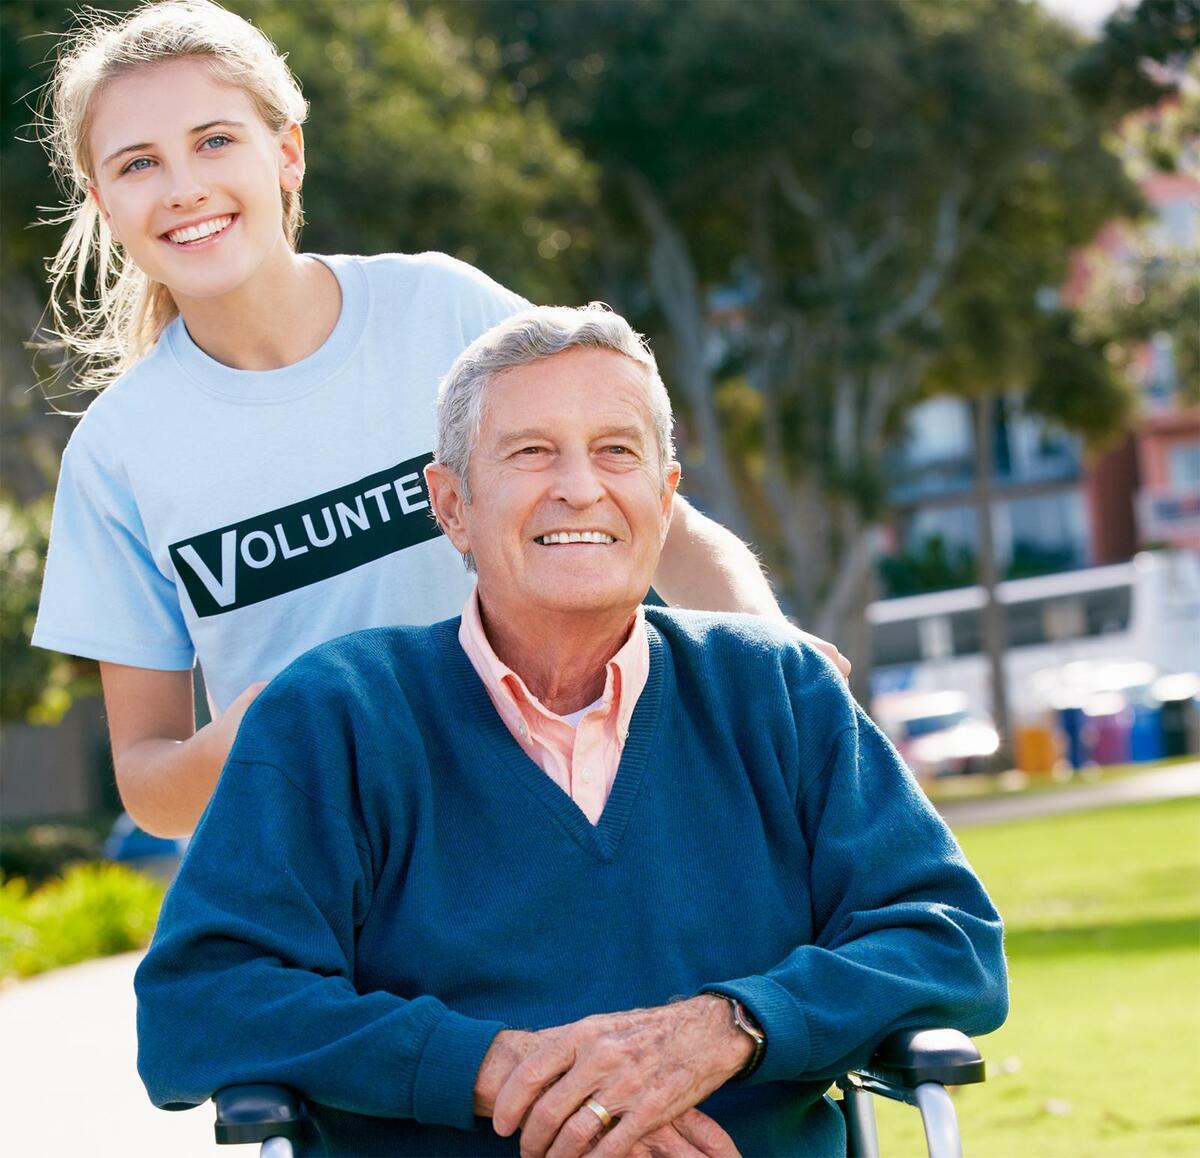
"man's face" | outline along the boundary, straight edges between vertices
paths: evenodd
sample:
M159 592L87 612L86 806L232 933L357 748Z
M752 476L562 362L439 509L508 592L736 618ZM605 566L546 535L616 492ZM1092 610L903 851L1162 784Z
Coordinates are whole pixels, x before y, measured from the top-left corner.
M442 525L458 550L474 554L481 600L488 609L514 616L550 612L607 612L635 608L649 587L667 531L680 468L672 462L664 482L659 472L659 452L648 401L646 371L634 361L609 349L575 348L497 376L487 389L485 416L470 466L471 504L462 503L454 475L435 465L429 469L430 488Z

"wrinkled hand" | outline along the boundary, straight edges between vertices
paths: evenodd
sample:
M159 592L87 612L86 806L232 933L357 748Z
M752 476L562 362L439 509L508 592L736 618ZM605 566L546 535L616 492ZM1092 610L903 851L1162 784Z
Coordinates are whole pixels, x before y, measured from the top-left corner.
M690 1109L678 1118L636 1142L629 1152L631 1158L741 1158L732 1140L716 1121L696 1109Z
M727 1002L710 994L660 1007L597 1016L535 1035L538 1046L513 1068L495 1096L492 1115L495 1132L506 1137L520 1127L522 1158L573 1158L589 1151L598 1158L620 1158L633 1152L636 1144L667 1147L685 1142L699 1149L683 1131L690 1129L698 1138L701 1128L693 1118L670 1134L652 1135L677 1120L744 1067L753 1053L753 1042L733 1025ZM584 1104L593 1097L618 1121L601 1137L603 1126L598 1116ZM691 1153L663 1148L664 1154ZM732 1146L725 1135L719 1144Z
M796 634L799 638L819 651L832 661L844 680L848 681L852 668L852 664L838 649L835 645L795 627Z

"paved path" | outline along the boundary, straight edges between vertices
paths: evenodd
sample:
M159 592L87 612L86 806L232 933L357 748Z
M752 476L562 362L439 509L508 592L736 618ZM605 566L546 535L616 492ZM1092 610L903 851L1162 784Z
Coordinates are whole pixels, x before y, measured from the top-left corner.
M218 1150L212 1141L212 1104L184 1113L165 1113L151 1107L136 1075L135 1016L132 976L142 954L132 953L70 967L0 989L0 1151L15 1158L66 1158L75 1154L97 1158L217 1158L221 1153L248 1158L258 1152L252 1146ZM1122 803L1200 793L1199 761L1111 783L1023 796L954 802L943 808L954 827L1051 814Z
M1004 796L994 796L986 799L949 801L937 805L950 827L955 828L1055 815L1116 805L1200 795L1200 760L1154 770L1107 783Z
M257 1155L255 1147L216 1148L212 1139L212 1105L183 1113L166 1113L152 1107L136 1074L135 1011L132 978L141 953L130 953L61 969L0 989L0 1153L17 1158L218 1158L222 1153L241 1158Z

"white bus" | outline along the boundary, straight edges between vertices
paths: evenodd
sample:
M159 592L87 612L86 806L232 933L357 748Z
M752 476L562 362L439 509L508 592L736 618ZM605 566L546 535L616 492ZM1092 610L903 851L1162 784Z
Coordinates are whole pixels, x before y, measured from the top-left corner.
M1003 618L1006 648L1005 663L1011 720L1015 723L1095 692L1150 682L1157 675L1200 672L1200 554L1183 550L1140 553L1132 562L999 583L995 591ZM872 696L876 699L896 693L960 692L972 714L989 715L991 702L989 668L982 651L981 612L987 597L980 586L879 601L867 607L873 650Z

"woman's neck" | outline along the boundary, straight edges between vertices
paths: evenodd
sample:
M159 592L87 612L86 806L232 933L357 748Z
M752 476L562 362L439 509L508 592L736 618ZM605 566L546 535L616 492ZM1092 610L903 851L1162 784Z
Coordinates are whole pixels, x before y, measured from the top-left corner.
M192 340L214 360L236 369L258 371L278 369L297 363L317 350L333 331L341 312L341 291L334 273L323 263L298 255L282 242L253 277L233 292L217 298L176 300Z

